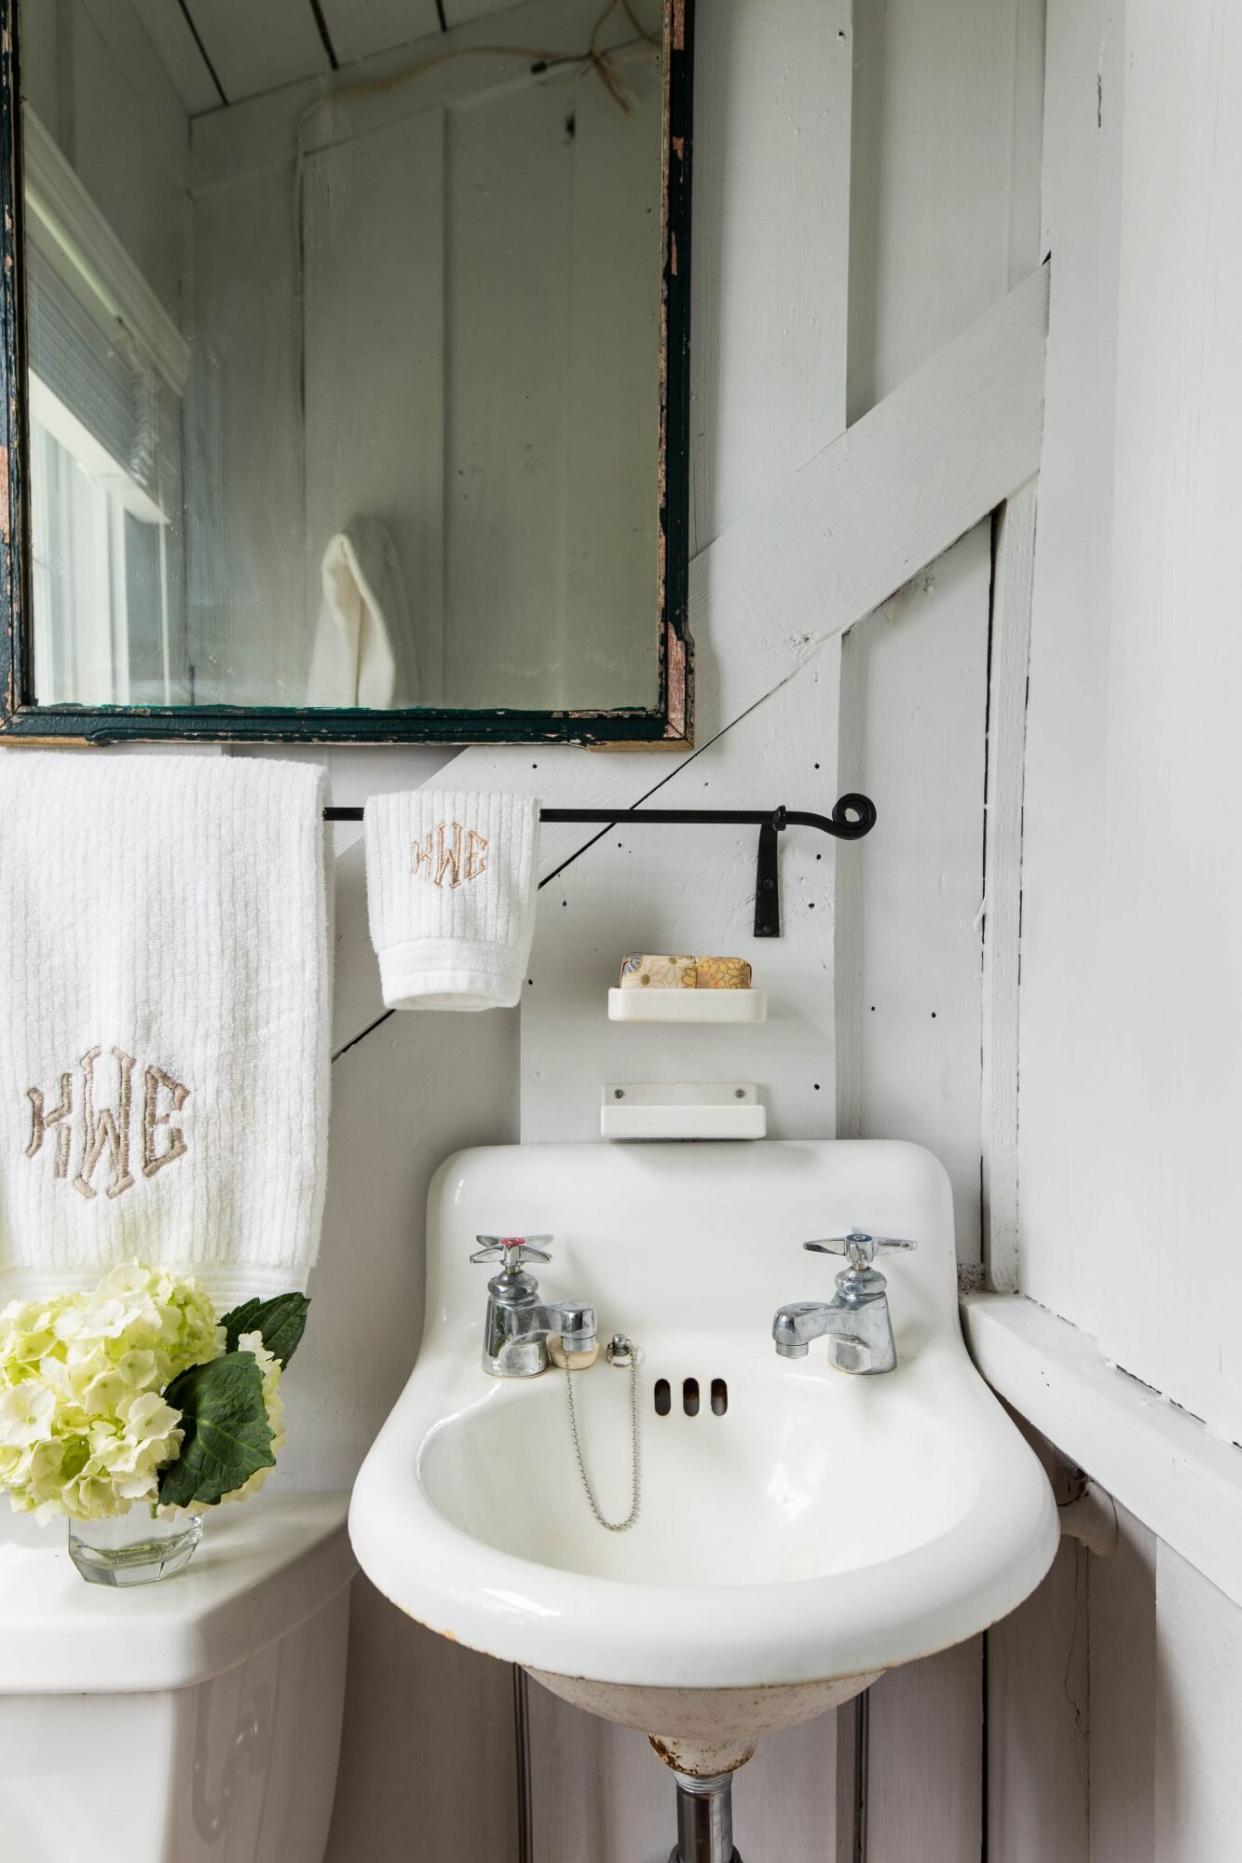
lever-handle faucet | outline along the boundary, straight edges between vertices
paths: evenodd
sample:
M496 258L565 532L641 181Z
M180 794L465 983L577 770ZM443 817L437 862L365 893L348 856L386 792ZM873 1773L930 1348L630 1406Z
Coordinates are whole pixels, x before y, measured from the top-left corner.
M483 1370L494 1377L532 1377L548 1369L547 1336L559 1334L568 1352L588 1352L596 1345L598 1325L594 1307L581 1301L540 1302L537 1281L523 1267L527 1260L548 1261L552 1236L544 1235L527 1237L479 1235L475 1239L481 1246L470 1256L473 1262L501 1261L501 1271L488 1282L489 1295L482 1352Z
M854 1374L879 1374L895 1369L896 1358L885 1276L872 1266L879 1250L909 1250L918 1246L915 1242L897 1238L875 1237L855 1225L846 1236L807 1241L802 1246L809 1251L845 1255L848 1264L836 1278L836 1294L831 1302L802 1301L785 1304L777 1311L772 1326L776 1352L787 1359L805 1357L812 1339L827 1335L830 1362L839 1369Z

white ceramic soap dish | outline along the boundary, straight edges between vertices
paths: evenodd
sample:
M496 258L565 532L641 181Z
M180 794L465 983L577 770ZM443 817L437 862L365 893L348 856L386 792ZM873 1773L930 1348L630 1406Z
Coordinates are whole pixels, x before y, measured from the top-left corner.
M600 1130L605 1139L760 1139L766 1135L766 1109L758 1100L758 1089L751 1083L643 1083L605 1086L602 1091Z
M653 1023L708 1024L757 1024L767 1020L767 993L761 989L707 989L615 988L608 991L608 1015L610 1020Z

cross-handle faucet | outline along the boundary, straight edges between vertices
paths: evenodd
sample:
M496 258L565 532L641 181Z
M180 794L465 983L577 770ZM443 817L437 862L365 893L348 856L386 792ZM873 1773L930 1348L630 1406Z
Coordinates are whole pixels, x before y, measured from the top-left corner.
M777 1311L772 1325L776 1353L787 1358L805 1357L812 1339L827 1334L829 1361L837 1368L853 1374L874 1375L895 1369L896 1355L885 1278L872 1264L879 1249L913 1250L918 1244L908 1240L873 1236L856 1226L846 1236L808 1241L802 1245L808 1251L844 1255L848 1264L836 1278L837 1292L831 1302L802 1301L785 1304Z
M501 1261L501 1271L488 1282L489 1295L482 1352L482 1368L493 1377L533 1377L548 1369L547 1336L559 1334L568 1353L590 1351L597 1341L597 1317L593 1306L575 1301L552 1303L540 1302L537 1282L523 1267L527 1260L548 1261L552 1236L543 1235L526 1237L478 1235L475 1240L481 1245L470 1257L472 1262Z

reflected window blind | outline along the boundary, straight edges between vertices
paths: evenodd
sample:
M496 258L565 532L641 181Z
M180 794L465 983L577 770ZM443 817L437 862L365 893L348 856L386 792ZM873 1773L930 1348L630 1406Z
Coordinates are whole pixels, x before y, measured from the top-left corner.
M156 479L158 407L154 375L124 351L125 335L120 324L110 337L67 287L33 241L27 251L27 334L29 367L121 467L148 495L158 499Z

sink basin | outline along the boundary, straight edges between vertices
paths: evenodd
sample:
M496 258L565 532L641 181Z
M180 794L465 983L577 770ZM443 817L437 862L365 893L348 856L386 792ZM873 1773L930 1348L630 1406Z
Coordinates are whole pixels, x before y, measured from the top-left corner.
M763 1142L478 1148L448 1159L428 1193L426 1328L417 1367L358 1475L349 1524L360 1565L393 1602L433 1630L525 1668L564 1698L645 1732L684 1780L719 1778L748 1758L758 1735L840 1703L887 1669L968 1638L1014 1608L1043 1578L1059 1541L1055 1505L1037 1461L969 1361L959 1332L951 1193L944 1170L926 1150L899 1142ZM468 1261L477 1234L550 1233L552 1261L536 1268L542 1298L586 1299L598 1309L601 1342L621 1330L640 1348L641 1514L629 1532L606 1532L592 1516L572 1447L564 1372L501 1381L479 1366L489 1271ZM885 1375L851 1375L829 1366L824 1339L795 1362L777 1356L770 1331L775 1308L792 1299L831 1299L838 1262L802 1252L800 1242L857 1226L918 1240L918 1251L883 1255L899 1364ZM630 1503L630 1374L600 1359L573 1379L584 1455L606 1517L623 1518Z

